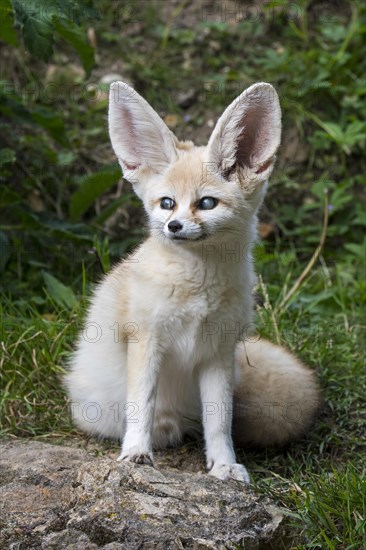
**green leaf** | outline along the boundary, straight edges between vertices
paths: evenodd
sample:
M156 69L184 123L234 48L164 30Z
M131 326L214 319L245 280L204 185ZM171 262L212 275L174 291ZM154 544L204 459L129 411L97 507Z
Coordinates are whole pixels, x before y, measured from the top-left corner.
M45 107L38 107L32 111L32 119L38 124L48 131L49 133L57 142L66 147L69 147L69 142L65 133L64 123L60 115L53 110L49 109Z
M82 224L73 224L57 218L52 218L46 214L46 215L29 214L34 226L36 223L36 228L42 232L45 230L49 233L51 233L53 237L64 240L82 243L92 243L93 239L89 226Z
M54 38L54 32L56 32L76 49L82 60L86 72L90 72L94 62L93 49L87 42L83 31L78 29L75 24L80 25L84 19L95 17L96 11L83 1L67 0L12 0L16 24L21 28L25 45L31 54L44 61L48 61L53 52Z
M13 9L10 0L2 0L0 6L0 19L1 23L0 28L0 40L4 41L13 46L17 46L18 44L16 33L14 29L14 24Z
M59 306L64 307L71 309L76 306L78 302L71 288L66 286L48 272L42 272L43 278L47 288L47 290L50 295L55 301Z
M1 167L5 164L14 163L16 159L16 156L15 151L9 148L5 148L0 150L0 167Z
M46 62L49 60L53 52L53 36L51 27L49 23L45 23L30 17L23 25L23 36L25 45L32 55Z
M118 182L121 176L120 170L115 164L112 169L102 171L98 173L89 175L83 178L80 183L79 189L71 196L70 213L71 221L74 222L79 219L82 214L92 205L96 198Z
M62 151L57 154L57 164L60 166L68 166L72 164L75 160L77 157L76 153L73 151Z
M347 243L343 246L348 250L358 257L364 262L366 257L366 237L364 237L364 239L362 243Z
M22 104L21 99L15 94L11 82L4 80L0 80L0 113L9 118L11 118L14 123L21 124L28 123L28 124L33 122L29 110Z
M51 23L48 15L51 8L52 2L47 3L47 5L43 5L35 0L12 0L16 24L21 28L25 45L31 54L47 62L53 51L53 40Z
M53 17L56 16L75 21L80 23L80 15L84 10L86 6L82 6L83 2L79 0L77 3L75 0L11 0L15 11L16 19L17 24L22 25L30 18L47 23L50 23Z
M356 144L364 142L366 138L366 126L364 122L360 121L355 121L348 125L345 132L345 138L346 144L352 147Z
M344 134L343 130L339 124L329 121L325 122L323 122L323 127L328 134L332 138L338 143L342 143L343 137L344 139Z
M22 198L21 197L18 193L11 189L7 186L3 185L4 186L0 186L0 202L3 208L6 205L13 205L18 204L22 202Z
M94 64L94 50L86 41L85 31L75 25L69 21L65 24L61 20L60 18L54 17L53 20L54 27L59 36L71 45L77 52L80 57L84 68L88 76Z
M105 222L121 205L134 199L135 195L131 193L127 193L127 194L120 197L112 201L107 207L103 209L101 213L92 220L96 224L101 224Z

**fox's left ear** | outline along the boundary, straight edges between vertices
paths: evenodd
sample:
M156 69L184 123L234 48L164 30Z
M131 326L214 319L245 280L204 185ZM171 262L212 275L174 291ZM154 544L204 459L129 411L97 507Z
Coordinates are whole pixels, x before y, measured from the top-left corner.
M257 184L266 180L272 171L275 159L275 154L281 140L281 111L278 96L274 88L269 83L257 83L250 87L234 100L219 119L208 144L207 153L207 159L211 166L210 170L217 172L225 179L229 178L236 171L240 181L244 188L253 189Z

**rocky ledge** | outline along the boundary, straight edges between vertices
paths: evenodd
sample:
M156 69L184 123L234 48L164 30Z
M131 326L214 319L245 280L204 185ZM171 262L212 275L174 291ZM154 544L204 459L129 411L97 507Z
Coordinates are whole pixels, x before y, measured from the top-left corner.
M283 514L265 498L254 494L252 490L235 481L223 482L201 473L189 473L170 468L156 469L151 467L116 462L115 457L97 456L78 448L47 444L37 441L13 441L2 443L0 449L0 478L1 492L0 547L21 550L34 548L48 550L70 549L90 550L100 548L112 550L163 549L210 549L281 550L289 547Z

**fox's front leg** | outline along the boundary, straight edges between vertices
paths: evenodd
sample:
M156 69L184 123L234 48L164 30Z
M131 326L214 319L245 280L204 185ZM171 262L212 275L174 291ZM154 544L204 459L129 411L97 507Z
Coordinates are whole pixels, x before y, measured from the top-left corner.
M249 477L244 466L236 462L231 433L232 425L233 381L233 371L230 363L216 361L210 364L203 365L200 370L200 390L202 405L202 417L206 449L207 467L209 474L223 480L233 479L249 483Z
M129 343L127 355L127 391L126 412L131 407L134 411L133 416L126 415L126 428L123 440L121 453L118 459L137 463L153 465L152 448L152 435L160 362L158 351L152 337L143 337L137 342Z

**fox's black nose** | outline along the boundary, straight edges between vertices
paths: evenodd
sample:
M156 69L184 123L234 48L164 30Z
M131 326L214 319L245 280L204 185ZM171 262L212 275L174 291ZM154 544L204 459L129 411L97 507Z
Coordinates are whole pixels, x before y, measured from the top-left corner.
M174 220L169 222L168 227L169 231L175 233L181 230L183 226L178 220Z

